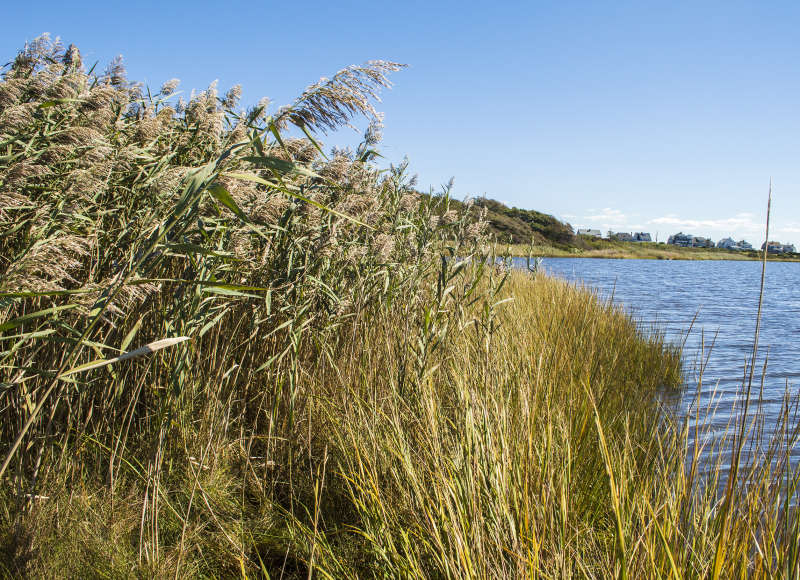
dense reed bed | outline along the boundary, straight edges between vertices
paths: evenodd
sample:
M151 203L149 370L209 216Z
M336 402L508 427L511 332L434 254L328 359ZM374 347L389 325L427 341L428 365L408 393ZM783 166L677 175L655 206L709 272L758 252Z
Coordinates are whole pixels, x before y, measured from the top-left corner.
M104 73L86 70L76 49L42 38L26 47L5 71L0 88L0 568L8 576L51 577L542 577L712 577L797 575L797 513L787 507L797 480L787 461L796 423L788 419L764 453L749 453L730 494L720 496L714 478L724 473L723 454L688 445L691 424L660 409L659 393L681 385L679 353L656 334L642 331L628 315L589 292L531 272L510 272L499 263L472 212L450 210L448 195L418 196L403 164L382 172L374 164L379 125L372 103L398 64L378 61L347 69L308 88L292 105L272 111L265 104L240 112L236 88L220 97L214 88L183 101L170 81L157 94L128 81L118 61ZM361 147L325 155L316 137L347 122L357 114L372 119Z

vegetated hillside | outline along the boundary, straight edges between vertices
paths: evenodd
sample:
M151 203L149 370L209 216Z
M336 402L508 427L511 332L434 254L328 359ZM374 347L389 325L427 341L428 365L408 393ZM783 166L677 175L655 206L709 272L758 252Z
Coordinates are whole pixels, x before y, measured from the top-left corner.
M532 241L538 244L543 244L565 248L572 247L579 241L576 237L570 224L562 222L553 216L533 210L522 209L514 207L510 208L496 200L483 197L473 200L473 211L477 214L482 210L486 212L484 218L488 224L488 232L494 236L500 243L528 244Z

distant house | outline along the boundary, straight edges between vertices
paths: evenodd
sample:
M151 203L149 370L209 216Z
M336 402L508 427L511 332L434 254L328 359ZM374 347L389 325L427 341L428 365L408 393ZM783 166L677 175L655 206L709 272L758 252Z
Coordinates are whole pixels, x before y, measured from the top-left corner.
M680 232L677 234L675 234L669 237L667 244L683 247L692 247L693 245L694 236Z
M767 252L772 254L795 253L796 251L794 245L788 244L782 244L778 242L772 241L763 243L760 249L764 250L766 245Z
M601 238L602 234L600 230L594 229L577 229L577 235L581 235L599 238Z
M630 242L634 241L632 234L627 232L618 232L608 231L608 237L613 240L626 242Z
M637 232L633 234L633 241L638 242L652 242L652 239L650 233L641 232Z
M748 250L752 250L753 246L745 240L734 241L732 238L728 237L723 239L718 242L717 247L720 248L739 251Z
M699 236L695 236L680 232L669 237L667 244L683 247L696 247L713 248L715 243L711 239Z

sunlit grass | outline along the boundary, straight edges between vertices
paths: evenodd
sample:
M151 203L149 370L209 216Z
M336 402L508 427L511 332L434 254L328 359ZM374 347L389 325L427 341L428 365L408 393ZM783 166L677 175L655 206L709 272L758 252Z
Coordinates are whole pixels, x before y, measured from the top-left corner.
M508 272L498 261L481 223L448 208L448 196L417 196L401 165L383 173L373 165L377 126L372 125L359 149L323 157L315 137L359 114L374 115L370 101L396 65L374 61L311 87L289 109L237 112L237 90L219 98L214 88L177 106L171 82L155 95L127 81L118 63L99 76L82 69L78 53L40 39L21 53L0 84L0 449L4 462L0 485L0 569L9 576L84 577L120 576L517 578L522 577L708 577L718 545L725 545L723 577L798 575L797 513L789 507L798 479L788 457L798 433L791 399L769 445L745 455L724 524L717 482L726 476L726 442L706 443L701 423L662 410L662 394L682 387L679 351L589 291L534 273ZM309 136L288 140L281 129L291 124Z

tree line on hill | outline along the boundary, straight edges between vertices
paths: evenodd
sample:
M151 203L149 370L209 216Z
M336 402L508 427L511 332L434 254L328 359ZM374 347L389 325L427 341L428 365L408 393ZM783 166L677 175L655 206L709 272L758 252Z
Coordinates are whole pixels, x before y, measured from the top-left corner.
M538 211L509 207L497 200L481 197L465 201L451 200L451 207L460 211L464 205L470 205L470 211L477 217L482 214L485 221L488 225L488 231L498 241L502 243L523 244L535 243L565 248L582 245L570 224L563 222L553 216Z

